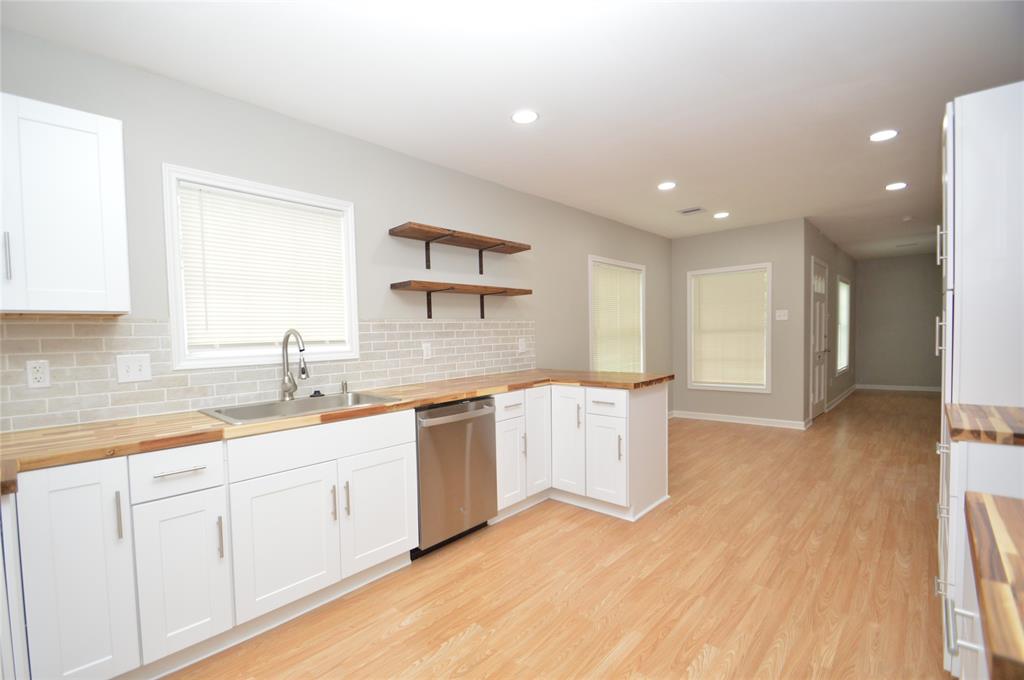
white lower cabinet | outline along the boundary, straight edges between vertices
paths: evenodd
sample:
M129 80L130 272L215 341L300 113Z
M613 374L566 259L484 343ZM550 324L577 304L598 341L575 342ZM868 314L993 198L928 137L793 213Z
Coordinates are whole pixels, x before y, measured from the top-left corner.
M236 620L242 623L337 582L341 577L340 518L337 462L332 461L231 484L230 495Z
M497 422L495 426L496 448L496 470L498 494L497 505L500 510L526 498L526 461L525 420L522 416Z
M17 502L26 618L32 676L38 679L63 678L109 678L139 667L140 663L127 460L119 458L51 468L19 474Z
M342 576L347 577L411 550L418 545L418 495L416 443L408 443L384 449L342 458L338 463L342 494L341 553Z
M622 506L628 505L628 473L629 469L626 418L589 414L587 420L586 496Z
M581 387L554 385L551 388L551 435L552 487L581 495L586 495L586 440L584 404L585 389Z
M551 418L551 386L542 386L525 390L526 413L525 420L526 466L526 495L530 496L543 491L551 487Z
M230 629L233 622L230 555L227 544L228 522L226 488L219 487L141 504L133 507L136 560L143 661L148 663Z

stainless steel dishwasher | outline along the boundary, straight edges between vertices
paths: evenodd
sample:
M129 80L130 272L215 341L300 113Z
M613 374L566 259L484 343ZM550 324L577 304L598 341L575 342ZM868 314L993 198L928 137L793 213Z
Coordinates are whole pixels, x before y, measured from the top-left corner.
M417 411L418 477L419 487L419 550L413 550L413 556L478 527L497 514L494 401L490 397L431 407Z

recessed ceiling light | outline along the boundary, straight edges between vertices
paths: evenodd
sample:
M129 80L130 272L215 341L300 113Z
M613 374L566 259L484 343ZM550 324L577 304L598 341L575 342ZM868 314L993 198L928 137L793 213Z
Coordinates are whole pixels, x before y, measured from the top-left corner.
M895 182L886 185L885 188L888 191L899 191L904 189L908 186L906 182Z
M663 191L668 191L673 189L676 187L676 183L673 181L664 181L657 185L658 190Z
M899 134L897 130L893 129L884 129L874 133L869 136L870 141L875 142L881 142L890 140L894 138Z
M712 215L716 219L724 219L728 217L729 217L730 213L725 211L721 211L723 212L717 212Z
M913 218L912 216L904 216L901 221L905 223L911 222Z
M514 112L511 117L515 123L523 125L534 123L540 117L536 111L529 109L522 109Z

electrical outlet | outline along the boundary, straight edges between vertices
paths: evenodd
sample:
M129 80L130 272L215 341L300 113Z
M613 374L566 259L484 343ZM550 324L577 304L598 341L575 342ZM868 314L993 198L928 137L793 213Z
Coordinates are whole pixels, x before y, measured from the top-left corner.
M152 379L151 371L150 354L133 354L131 355L119 355L116 357L117 371L117 378L119 383L147 381Z
M432 356L432 348L430 342L422 342L422 349L423 359L430 359Z
M26 362L26 380L28 388L42 388L50 386L50 370L48 360L33 360Z
M524 353L527 351L526 338L522 337L518 337L518 353Z
M784 321L788 320L788 309L775 309L775 320Z

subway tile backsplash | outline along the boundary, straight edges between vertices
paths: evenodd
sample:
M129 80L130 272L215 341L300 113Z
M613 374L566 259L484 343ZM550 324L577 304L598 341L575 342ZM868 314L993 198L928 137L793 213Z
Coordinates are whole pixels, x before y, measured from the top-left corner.
M171 370L170 330L166 322L126 318L109 319L39 316L23 316L0 319L0 431L19 430L272 400L279 398L280 365L265 365L219 369ZM535 330L533 321L483 320L383 320L360 322L360 356L359 360L310 362L311 378L300 382L299 397L318 389L325 393L338 392L344 379L353 391L453 378L535 368ZM133 383L117 383L114 357L124 353L149 353L153 380ZM25 361L44 358L50 363L51 387L29 389L26 385ZM422 342L431 342L431 359L423 359ZM525 342L525 351L519 352L519 338Z

